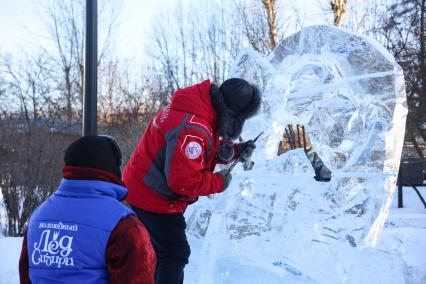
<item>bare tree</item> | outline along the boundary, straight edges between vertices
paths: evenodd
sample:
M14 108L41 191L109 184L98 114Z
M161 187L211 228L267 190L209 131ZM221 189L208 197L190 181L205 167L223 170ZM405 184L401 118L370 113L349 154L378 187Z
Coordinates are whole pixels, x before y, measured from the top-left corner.
M409 111L408 113L405 139L413 145L419 157L425 160L425 153L424 146L426 142L426 39L425 35L426 29L426 0L403 0L394 3L384 12L382 26L374 30L385 45L386 48L392 52L395 58L404 70L408 107Z
M370 32L380 24L381 15L389 1L387 0L377 0L373 1L357 0L315 0L316 4L322 12L322 16L330 19L334 26L342 27L360 34L365 34L371 36L376 36Z
M164 10L157 18L157 22L154 28L153 47L149 46L147 50L150 57L154 59L154 66L151 68L156 71L158 82L167 92L171 93L181 87L180 76L180 57L176 46L175 37L175 26L171 22L172 18L168 11Z
M336 26L340 26L341 24L343 15L344 15L348 8L349 2L349 0L331 0L330 3L330 5L334 15L334 25Z
M56 91L63 99L64 103L62 112L67 121L79 120L82 115L83 85L84 71L84 17L85 1L81 0L73 0L57 1L52 0L42 3L37 3L37 12L44 26L47 35L47 40L41 41L40 48L48 59L51 75L56 85ZM98 63L107 56L109 50L111 34L117 19L117 9L114 1L106 1L99 10L100 27L101 27L99 34L100 40L100 45L98 57ZM36 36L35 40L39 43L40 37Z
M36 35L36 39L40 39L40 52L34 53L19 61L8 56L0 57L0 76L2 80L0 101L7 101L5 105L0 105L0 149L2 160L0 164L0 186L8 220L6 234L13 236L22 235L24 226L33 210L55 190L61 176L61 169L64 147L81 134L81 126L75 123L81 116L83 65L83 44L84 36L83 21L84 1L80 0L75 1L68 0L64 1L53 1L44 6L38 2L39 15L43 18L48 35L47 41ZM106 101L110 102L108 111L112 112L114 101L112 97L117 90L115 81L107 81L103 87ZM98 64L104 60L107 54L112 26L108 26L106 33L100 33L102 41ZM112 62L106 69L109 77L114 78L114 65ZM112 24L112 18L107 19Z
M345 17L345 21L341 20L341 26L349 30L351 30L360 34L365 34L372 37L376 36L370 32L373 30L380 24L382 12L385 10L385 1L371 1L355 0L351 0L350 5L346 8Z
M7 222L6 233L10 236L22 236L23 232L24 226L34 209L50 195L56 188L60 180L61 174L62 155L64 148L75 136L60 133L55 131L54 126L59 126L45 119L30 122L29 124L19 118L14 117L10 117L5 119L0 120L0 147L2 154L2 162L0 166L0 186L6 211Z
M276 0L262 0L262 3L266 11L267 15L267 19L269 31L271 45L274 49L278 44L278 35L277 31L276 14Z
M266 52L260 48L258 44L264 42L265 36L268 35L269 43L267 47L267 53L271 52L278 44L277 18L276 18L277 0L262 0L261 2L264 8L262 12L255 15L261 17L257 20L263 20L263 28L254 24L253 19L257 18L250 18L248 14L250 10L244 9L240 5L239 9L244 27L245 33L254 49L260 52ZM306 133L304 126L298 125L289 125L285 128L285 132L283 135L283 139L280 143L278 151L278 155L297 148L302 148L307 149L309 140ZM259 8L259 4L253 7Z
M293 150L298 148L302 148L306 151L312 147L311 143L304 126L296 124L288 125L286 126L282 141L280 143L278 151L278 155L282 154L290 150Z
M6 234L13 236L22 235L24 225L34 209L53 192L60 178L60 167L64 142L63 135L58 130L64 125L58 125L51 112L51 102L49 98L50 87L49 82L49 73L45 68L46 63L43 55L31 57L19 63L12 63L7 57L2 60L2 74L5 78L4 91L6 98L9 102L7 109L2 109L2 115L0 121L0 150L2 157L2 161L0 165L0 186L6 210L7 223Z
M98 130L100 134L108 134L114 136L118 141L122 151L123 157L123 161L127 162L152 117L158 110L162 106L167 103L168 98L161 95L165 93L160 87L155 78L155 73L130 61L111 60L101 65L98 72L99 79L98 90L98 119L99 125Z
M159 89L167 93L159 96L165 97L169 96L177 89L207 79L220 82L224 80L228 74L229 69L242 44L242 36L237 26L233 24L232 14L225 11L225 2L219 3L205 3L201 5L196 0L179 6L174 12L163 10L156 23L152 37L152 43L148 48L148 53L154 60L150 68L155 74L152 78L158 85Z
M274 0L272 3L268 2L263 3L263 0L261 4L259 0L249 5L248 3L243 1L235 2L236 8L238 15L239 21L242 28L242 32L254 50L264 54L269 54L277 44L278 38L275 38L275 34L277 34L276 25L274 26L276 18L275 8L276 3ZM271 27L267 21L270 19ZM271 12L269 17L267 11Z
M24 59L20 62L13 62L11 58L7 56L2 58L1 57L0 72L8 82L4 84L4 95L7 96L8 103L4 106L0 106L0 108L4 108L2 113L10 113L14 111L20 111L22 117L28 122L32 120L37 120L46 116L50 111L46 103L48 99L48 95L50 91L50 76L48 70L45 68L46 64L46 59L41 53Z

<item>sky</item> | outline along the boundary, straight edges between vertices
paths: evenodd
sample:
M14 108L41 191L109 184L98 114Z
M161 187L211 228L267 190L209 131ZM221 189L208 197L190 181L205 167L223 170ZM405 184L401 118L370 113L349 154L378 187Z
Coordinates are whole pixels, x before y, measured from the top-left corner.
M110 52L118 57L133 60L144 60L144 46L149 40L156 16L161 10L185 4L190 0L98 0L98 6L107 1L115 1L119 7L119 16L118 25L112 39L113 45ZM43 36L43 30L36 12L39 3L48 3L47 0L0 0L0 54L6 52L11 54L15 57L25 54L23 50L27 51L36 43L28 40L29 36L37 40L37 35ZM299 26L308 26L314 24L332 24L332 14L329 8L329 0L279 0L278 5L279 15L283 18L297 17ZM357 8L370 2L363 0L351 0L349 10L344 19ZM231 5L236 0L192 0L201 5L206 2L216 1ZM371 0L378 3L387 2L392 0ZM285 32L294 33L295 29L290 29ZM241 1L254 2L249 0L237 0ZM51 1L63 1L61 0L48 0Z
M137 0L119 0L120 9L119 16L119 25L117 31L114 35L115 52L120 56L127 57L137 57L148 38L149 31L152 27L153 18L157 11L173 4L173 0L157 0L153 1ZM4 51L11 53L15 56L19 56L20 52L27 42L28 30L32 33L36 33L41 30L40 23L38 23L34 12L37 0L0 0L0 51Z
M139 0L115 0L119 7L119 25L113 39L114 44L113 51L117 53L120 57L131 58L137 57L142 54L141 50L146 42L152 26L153 21L159 10L177 5L189 0L157 0L153 1ZM43 3L43 0L0 0L0 51L11 53L15 56L22 54L21 50L27 46L28 40L28 33L33 34L42 33L41 25L37 17L37 3ZM307 24L311 23L315 23L318 18L318 10L315 4L325 0L285 0L281 3L290 3L290 7L294 5L300 7ZM98 6L103 2L98 1ZM233 2L229 1L229 6Z

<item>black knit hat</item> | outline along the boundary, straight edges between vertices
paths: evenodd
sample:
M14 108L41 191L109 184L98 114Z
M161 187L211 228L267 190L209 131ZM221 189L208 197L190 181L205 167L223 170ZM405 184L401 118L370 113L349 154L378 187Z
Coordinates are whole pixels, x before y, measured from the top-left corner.
M93 168L104 170L110 172L121 180L121 171L122 157L120 149L116 141L113 137L104 135L90 135L79 138L68 146L65 152L64 158L65 166L69 166Z
M256 99L259 95L259 91L257 87L240 78L232 78L223 82L219 88L223 96L224 102L227 107L232 110L239 113L243 113L247 112L247 110L252 108L252 104L255 103ZM258 108L257 104L254 108Z
M233 140L237 138L241 133L245 121L256 114L260 108L261 104L261 92L256 86L240 78L232 78L223 82L219 88L214 82L211 86L211 98L213 106L216 111L218 118L218 124L221 137L226 140L230 139Z

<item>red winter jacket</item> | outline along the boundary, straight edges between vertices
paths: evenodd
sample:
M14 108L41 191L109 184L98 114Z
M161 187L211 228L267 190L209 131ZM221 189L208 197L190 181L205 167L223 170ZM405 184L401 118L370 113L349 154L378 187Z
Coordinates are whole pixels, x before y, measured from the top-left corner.
M132 205L154 213L183 213L188 204L195 202L198 197L221 192L224 186L224 180L220 175L213 173L215 165L215 156L219 143L219 134L216 125L217 116L212 104L210 94L210 81L206 80L199 84L176 91L173 95L170 104L162 109L152 120L135 151L126 166L123 173L123 180L129 192L127 202Z

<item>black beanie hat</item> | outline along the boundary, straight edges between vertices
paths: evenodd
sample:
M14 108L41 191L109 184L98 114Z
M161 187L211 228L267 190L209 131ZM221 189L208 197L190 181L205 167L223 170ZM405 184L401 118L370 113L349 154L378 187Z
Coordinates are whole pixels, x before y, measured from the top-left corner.
M223 96L224 102L227 107L232 110L239 113L244 113L247 109L251 108L254 101L259 95L259 91L257 87L240 78L232 78L224 81L219 88Z
M121 180L121 171L122 157L120 149L116 141L113 137L104 135L90 135L79 138L68 146L65 152L64 158L65 166L71 166L93 168L104 170L110 172Z
M240 78L232 78L223 82L219 88L214 82L211 86L211 97L213 106L216 111L218 118L218 124L221 137L226 140L230 139L233 140L238 138L242 131L245 120L255 115L261 107L261 92L256 86Z

